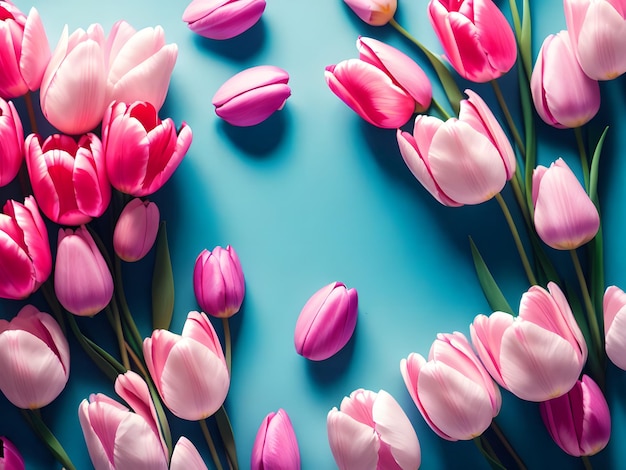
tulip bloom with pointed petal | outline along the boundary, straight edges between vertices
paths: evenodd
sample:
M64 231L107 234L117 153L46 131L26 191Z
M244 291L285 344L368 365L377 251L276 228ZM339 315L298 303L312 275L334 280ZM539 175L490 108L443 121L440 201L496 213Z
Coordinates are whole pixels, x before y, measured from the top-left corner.
M364 22L372 26L381 26L387 24L395 15L397 8L397 0L343 0L357 15Z
M621 289L616 286L609 286L605 292L603 300L604 329L605 337L605 348L608 358L618 367L623 370L626 370L626 293Z
M38 409L51 403L64 389L69 377L70 365L69 345L59 325L51 315L39 311L32 305L25 305L11 321L0 320L0 370L0 389L11 403L22 409Z
M0 468L4 470L24 470L25 466L23 458L14 444L5 437L0 437Z
M193 0L184 11L182 18L193 32L205 37L218 40L230 39L246 31L259 21L266 6L265 0Z
M565 161L560 158L548 167L538 166L533 173L532 188L534 209L534 222L537 233L544 243L557 250L570 250L580 247L595 237L599 229L600 219L597 209L580 183Z
M290 419L287 413L282 408L277 411L269 413L264 419L258 430L253 447L250 468L253 470L299 470L301 466L300 454L297 439Z
M417 470L421 463L421 451L418 439L412 424L398 403L390 394L382 389L377 393L359 388L342 400L339 411L335 407L327 415L327 430L330 447L339 470Z
M463 78L475 82L486 82L498 78L509 71L515 63L517 55L517 47L516 40L510 25L493 0L431 0L428 6L429 19L444 50L445 56L452 66Z
M426 422L437 435L451 441L472 439L481 435L490 425L494 417L499 413L501 405L501 395L497 386L472 349L471 345L463 334L457 332L452 334L439 334L433 343L427 360L419 354L413 353L401 361L400 368L406 386L412 398Z
M0 98L0 187L5 186L14 180L18 173L24 157L24 136L22 124L19 115L12 102L7 102Z
M144 257L152 247L157 237L160 220L160 214L157 206L154 202L144 201L138 198L134 198L123 209L116 223L113 235L113 244L115 252L119 258L125 261L130 262L138 261Z
M573 388L566 394L548 401L540 403L540 410L543 421L551 437L560 448L568 454L577 457L594 455L604 449L608 443L611 431L611 419L608 404L600 388L589 376L583 375L582 380L577 381Z
M148 370L163 401L173 414L180 418L188 420L197 420L204 419L214 414L222 405L226 397L230 383L229 373L219 339L210 321L204 313L190 312L184 325L181 336L166 330L155 330L152 335L144 340L143 349Z
M565 394L574 386L586 362L588 351L583 335L575 320L566 298L558 286L550 281L547 290L535 285L522 295L518 318L503 312L495 312L488 317L484 315L478 315L470 327L472 342L482 362L496 382L521 399L538 402L545 401Z
M483 100L471 90L465 90L469 98L461 101L459 119L452 118L444 122L436 117L421 115L416 117L413 134L397 129L397 140L402 157L413 174L435 199L446 206L459 206L465 204L477 204L487 201L501 191L507 180L511 179L515 173L516 163L514 152L500 125Z
M243 70L230 78L217 90L212 99L212 103L215 107L215 114L230 124L242 127L252 126L260 123L268 118L275 112L282 109L291 94L291 90L288 84L289 76L287 72L279 67L267 65L262 65Z

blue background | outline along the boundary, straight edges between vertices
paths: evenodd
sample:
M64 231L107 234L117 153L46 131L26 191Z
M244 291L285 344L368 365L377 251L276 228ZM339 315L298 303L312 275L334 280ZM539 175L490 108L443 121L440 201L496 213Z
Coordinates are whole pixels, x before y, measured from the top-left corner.
M178 43L179 55L161 117L172 117L177 124L186 121L195 133L192 148L172 178L154 197L167 224L176 285L175 315L171 329L179 333L188 311L198 309L192 290L192 269L200 250L230 244L238 251L244 269L247 290L243 310L233 318L233 378L226 404L234 428L241 468L247 468L256 431L265 415L282 407L289 413L297 435L304 469L330 469L335 467L326 436L326 413L354 389L387 390L397 399L413 423L421 443L423 469L487 467L472 442L447 442L437 437L424 422L407 393L399 371L399 361L413 351L426 355L438 332L469 332L468 326L477 313L490 313L474 274L467 236L473 237L514 309L527 285L497 203L451 209L439 205L414 179L398 153L394 130L381 130L364 122L328 90L323 77L324 66L357 56L355 42L359 34L387 41L413 57L433 76L422 54L390 26L375 28L362 23L342 1L296 2L292 0L270 0L260 22L238 38L219 42L194 35L181 20L186 2L66 0L62 2L35 1L53 48L65 23L70 31L99 21L107 32L118 19L125 19L137 29L160 24L165 28L167 42ZM607 283L626 287L623 208L626 164L621 156L625 79L602 84L603 102L600 115L587 127L594 141L607 123L612 125L603 156L600 189L605 226ZM316 290L335 279L359 290L359 320L352 341L335 357L317 364L296 355L292 334L301 307ZM218 119L211 104L212 95L226 79L247 67L263 64L280 66L289 72L292 94L284 109L254 128L235 128ZM95 369L72 338L72 370L67 389L41 412L79 469L91 467L77 417L77 405L92 392L103 392L115 397L111 384ZM547 468L547 464L582 468L581 461L567 456L551 441L540 420L537 404L522 402L503 390L503 406L497 421L530 468ZM59 468L10 403L0 395L0 432L18 444L30 469ZM613 417L613 436L607 449L591 460L597 468L616 467L622 455L619 444L624 438L626 374L610 365L608 397ZM143 261L124 268L127 293L143 334L149 335L149 290L153 253ZM426 16L427 0L400 1L396 19L435 53L442 53ZM575 142L572 131L557 131L539 123L540 161L546 165L561 155L576 166ZM535 55L545 35L565 28L561 1L532 1ZM174 436L187 435L212 465L198 425L171 418ZM80 321L87 334L116 351L104 316ZM500 81L511 103L515 105L515 72ZM490 85L475 85L460 81L462 87L470 86L490 103L495 103ZM2 301L2 317L15 316L22 302ZM32 4L21 0L16 3L26 14ZM441 88L434 85L435 97L445 103ZM564 276L571 276L569 265L564 261ZM503 194L513 204L508 186ZM15 197L7 187L1 195ZM56 231L51 231L51 241L56 244ZM508 2L497 2L506 11Z

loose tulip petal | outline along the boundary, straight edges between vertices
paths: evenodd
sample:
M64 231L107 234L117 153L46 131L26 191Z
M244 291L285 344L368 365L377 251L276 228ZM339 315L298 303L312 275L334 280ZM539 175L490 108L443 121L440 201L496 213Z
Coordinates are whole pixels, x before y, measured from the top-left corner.
M193 32L208 38L220 40L233 38L247 30L259 21L266 6L265 0L193 0L184 11L182 18Z

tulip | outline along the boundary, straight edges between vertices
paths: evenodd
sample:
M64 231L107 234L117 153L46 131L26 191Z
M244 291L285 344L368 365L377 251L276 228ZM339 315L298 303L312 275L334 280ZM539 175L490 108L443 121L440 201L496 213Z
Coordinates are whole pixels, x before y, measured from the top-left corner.
M259 21L266 6L265 0L193 0L184 11L182 18L193 32L205 37L218 40L230 39L246 31Z
M113 235L113 244L115 252L119 258L125 261L130 262L138 261L144 257L152 247L156 239L158 233L160 217L159 210L157 206L154 202L144 201L138 198L133 198L123 209L116 223Z
M575 384L585 364L588 352L584 338L578 326L565 296L555 283L549 282L546 290L536 284L522 295L518 317L501 312L495 312L488 317L484 315L478 315L470 327L472 342L482 362L496 382L521 399L538 402L558 397L568 392Z
M152 335L144 340L143 350L148 370L163 401L173 414L180 418L188 420L202 420L214 414L222 405L226 397L230 383L229 373L219 339L207 316L203 313L190 312L184 325L181 336L166 330L154 330Z
M294 342L297 353L311 360L318 361L327 359L335 354L345 346L351 337L356 327L358 308L358 294L355 288L348 289L342 282L332 282L317 291L306 303L300 313L295 327Z
M421 450L417 436L408 418L398 403L390 394L383 390L376 392L360 389L353 392L342 400L339 411L335 407L327 415L327 430L330 447L339 470L416 470L421 465Z
M283 409L279 409L278 412L271 412L264 419L257 432L252 451L251 464L250 466L251 470L299 470L301 467L300 454L297 439L290 419L287 413Z
M548 167L539 166L533 171L532 192L534 208L534 222L537 233L544 243L557 250L571 250L579 247L594 238L599 229L600 220L597 209L574 174L565 162L560 158Z
M208 469L196 448L190 440L183 436L181 436L174 447L171 459L170 470L208 470Z
M500 391L472 349L464 334L456 332L452 334L439 334L433 343L427 360L419 354L412 353L400 363L401 372L406 386L412 398L426 422L437 435L451 441L472 439L481 435L490 425L493 419L499 412L501 405Z
M7 102L0 98L0 187L5 186L15 179L22 164L24 152L24 134L22 124L19 115L12 102Z
M567 28L580 65L586 74L594 80L611 80L626 72L626 57L623 53L623 45L626 40L626 3L622 0L564 0L564 10Z
M11 321L0 319L0 379L0 389L10 402L22 409L39 409L51 403L63 390L69 378L70 364L69 345L59 325L51 315L39 311L31 304L24 306Z
M244 127L256 125L270 117L274 112L283 108L286 101L291 94L291 90L288 84L289 76L286 71L278 67L267 65L262 65L243 70L233 76L220 86L212 98L212 103L215 107L215 114L232 125Z
M600 106L600 88L598 82L589 78L581 69L571 45L570 38L566 31L562 31L556 35L550 35L544 40L531 76L531 87L533 102L538 113L544 122L557 128L574 128L583 125L596 115ZM567 83L562 80L566 75Z
M11 299L24 299L38 289L40 285L48 279L52 270L52 259L47 230L36 203L32 196L27 196L23 204L10 200L6 202L3 209L4 213L0 215L0 298Z
M613 363L622 370L626 370L626 324L622 325L626 320L626 293L621 289L616 286L609 286L604 293L603 304L605 343L606 354Z
M194 290L197 301L202 311L214 317L227 318L238 312L242 304L245 292L245 280L239 258L235 250L230 245L224 249L218 246L213 251L203 250L197 258L194 267Z
M429 20L444 50L446 58L452 66L463 78L475 82L485 82L496 79L509 71L516 61L517 49L516 40L508 21L492 0L431 0L428 6Z
M24 470L25 468L24 460L15 445L5 437L0 437L0 468L4 470Z
M461 101L459 119L452 118L444 122L432 116L416 116L413 134L397 129L397 140L402 157L413 174L435 199L446 206L459 206L465 204L477 204L487 201L501 191L507 181L514 176L516 163L514 152L498 122L483 100L471 90L465 90L469 98Z
M394 16L397 9L397 0L343 0L357 15L364 22L372 26L381 26L387 24Z
M191 145L192 137L191 130L184 121L178 133L171 118L161 121L154 106L147 102L135 102L131 104L115 102L108 107L103 120L102 138L108 177L112 185L121 192L137 197L147 196L157 191L166 183L180 163Z
M605 448L609 441L611 430L611 420L608 404L599 386L587 375L583 375L582 380L577 381L573 388L566 394L548 401L540 403L540 410L543 421L550 435L557 445L566 453L576 457L593 455Z
M41 142L41 137L36 134L29 135L25 142L25 156L28 172L34 195L43 213L54 222L63 225L81 225L89 222L94 218L101 216L108 207L111 197L111 189L105 170L104 156L101 142L95 134L89 133L76 138L60 134L52 135Z
M59 229L54 278L54 287L57 298L64 308L75 315L84 316L91 316L99 312L107 306L112 299L113 291L113 279L107 264L88 230L83 225L75 230L69 229Z

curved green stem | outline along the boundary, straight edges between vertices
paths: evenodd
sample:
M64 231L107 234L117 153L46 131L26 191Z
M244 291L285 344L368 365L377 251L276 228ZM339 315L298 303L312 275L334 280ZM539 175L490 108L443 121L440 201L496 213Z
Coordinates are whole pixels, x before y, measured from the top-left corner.
M498 82L495 79L490 81L496 97L499 103L512 134L516 144L522 155L525 157L526 152L525 147L511 114Z
M516 200L528 229L531 230L532 228L531 220L530 216L530 212L526 203L526 199L520 182L521 175L519 171L519 165L516 169L516 173L512 179L511 177L511 184Z
M224 470L217 454L217 450L216 449L205 419L202 419L198 421L202 430L204 436L207 443L213 460L217 469L218 470Z
M593 470L593 469L592 465L588 456L581 456L581 459L583 463L586 470Z
M590 178L590 169L587 154L580 126L573 129L575 134L578 149L580 156L582 170L585 189L589 192Z
M225 359L229 373L231 373L232 365L232 345L230 329L229 322L229 318L222 318L223 329L224 331L225 355Z
M57 461L62 465L65 470L76 470L76 468L61 444L46 424L42 418L39 410L20 410L25 419L37 435L46 445Z
M504 447L515 462L520 470L526 470L526 466L512 446L494 419L490 426Z
M115 301L112 301L106 308L106 315L110 318L118 343L120 351L120 355L122 360L122 364L126 369L130 369L130 363L128 354L126 348L127 344L124 337L120 315L119 310Z

